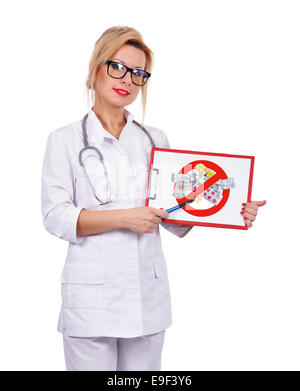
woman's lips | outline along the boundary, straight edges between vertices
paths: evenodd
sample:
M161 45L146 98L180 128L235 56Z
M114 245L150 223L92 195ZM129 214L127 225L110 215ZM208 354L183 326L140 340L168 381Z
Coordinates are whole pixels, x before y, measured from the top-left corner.
M123 93L123 90L115 89L114 90L115 92L120 95L124 97L129 95L130 94L125 92L125 90Z

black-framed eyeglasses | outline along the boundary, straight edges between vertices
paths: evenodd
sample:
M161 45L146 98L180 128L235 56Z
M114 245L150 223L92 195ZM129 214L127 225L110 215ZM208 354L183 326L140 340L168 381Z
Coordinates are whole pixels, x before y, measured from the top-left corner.
M107 64L107 74L111 77L115 78L116 79L120 79L124 77L128 71L131 73L131 79L134 85L142 86L145 85L147 81L151 75L150 73L140 69L127 67L127 66L123 64L116 61L108 60L104 63Z

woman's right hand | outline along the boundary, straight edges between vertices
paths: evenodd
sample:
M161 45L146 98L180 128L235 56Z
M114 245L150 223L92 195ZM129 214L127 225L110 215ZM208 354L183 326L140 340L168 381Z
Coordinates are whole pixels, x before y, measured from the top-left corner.
M154 231L162 221L162 219L168 218L168 213L162 209L155 209L157 208L142 206L144 207L137 207L128 209L124 209L124 216L125 226L135 232L144 233L153 233Z

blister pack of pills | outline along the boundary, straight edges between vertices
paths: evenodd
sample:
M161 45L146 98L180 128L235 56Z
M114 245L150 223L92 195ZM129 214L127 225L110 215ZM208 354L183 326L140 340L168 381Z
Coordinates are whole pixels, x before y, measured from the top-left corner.
M199 164L193 169L186 174L178 174L172 173L171 180L175 185L173 193L174 197L178 198L182 198L186 197L189 193L193 192L198 186L202 184L214 175L216 172L208 168L203 164ZM232 189L235 187L234 178L226 178L228 179L219 180L196 197L195 200L196 204L199 204L202 198L206 199L206 200L215 205L216 205L221 201L224 188L225 189Z

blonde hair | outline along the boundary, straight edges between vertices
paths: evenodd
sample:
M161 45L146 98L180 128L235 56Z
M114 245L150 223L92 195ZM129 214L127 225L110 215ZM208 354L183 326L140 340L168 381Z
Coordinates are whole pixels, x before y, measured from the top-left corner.
M131 45L144 51L146 59L145 68L144 70L151 73L153 64L154 55L150 48L145 44L141 35L138 31L133 28L126 26L114 26L104 31L100 37L96 42L94 48L89 64L89 70L88 77L86 81L87 93L89 102L89 93L91 90L93 105L95 101L95 92L94 85L97 71L100 65L105 63L111 56L111 55L125 44ZM142 101L143 115L142 123L144 123L147 95L147 90L150 79L148 79L147 83L141 87Z

